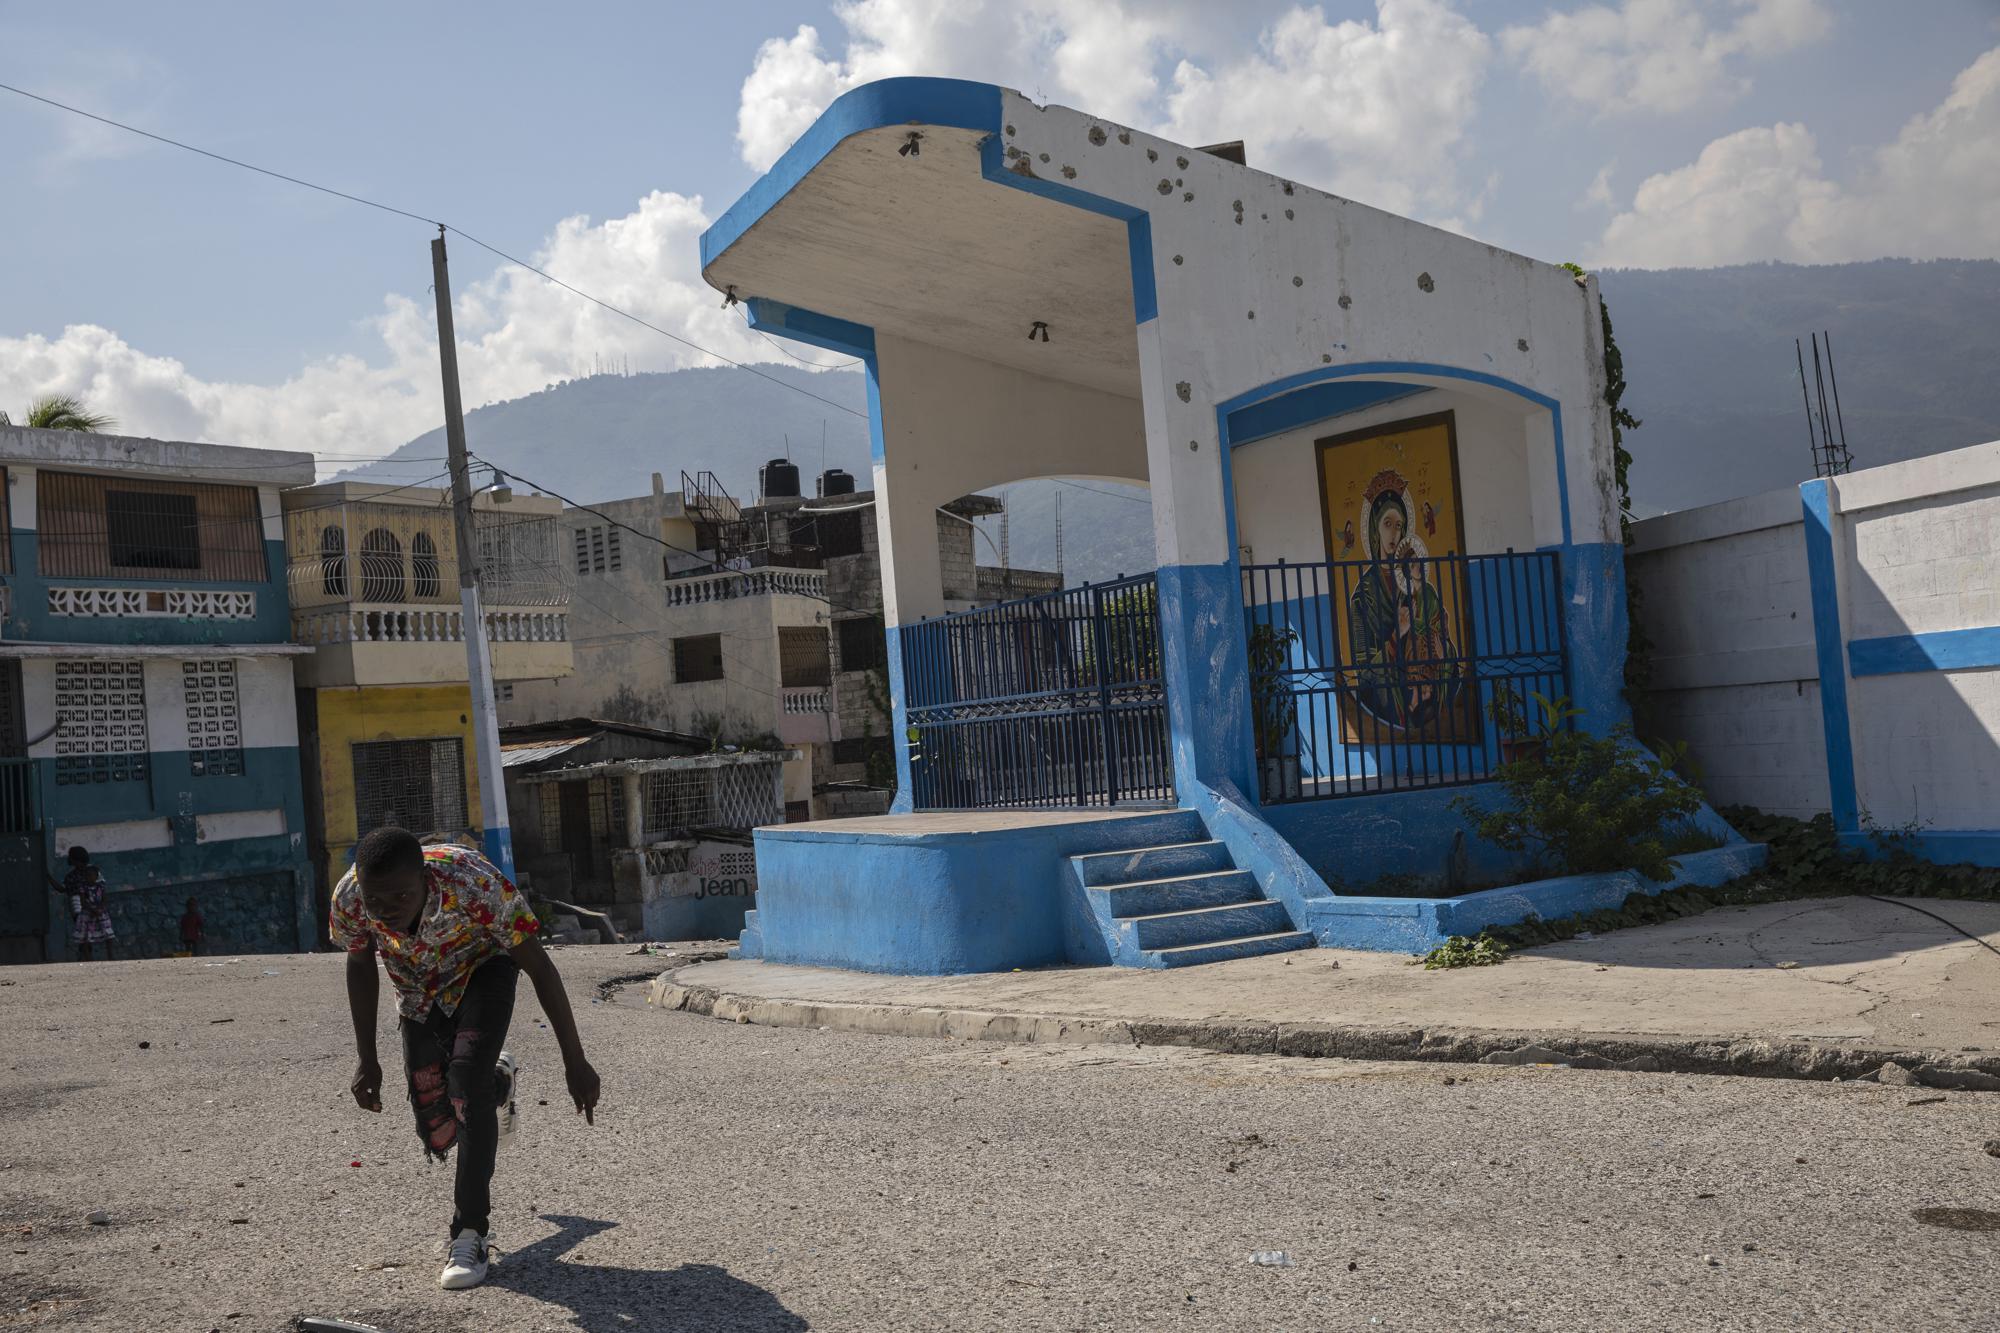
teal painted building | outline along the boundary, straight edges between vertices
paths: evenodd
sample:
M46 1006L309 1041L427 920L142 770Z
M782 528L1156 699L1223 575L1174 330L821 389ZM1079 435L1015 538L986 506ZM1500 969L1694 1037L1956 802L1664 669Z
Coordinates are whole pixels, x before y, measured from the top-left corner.
M314 461L302 453L0 426L0 523L8 537L0 556L0 962L73 957L67 901L57 890L69 846L84 846L108 880L117 957L154 956L180 948L178 922L190 896L200 905L209 952L285 951L312 946L313 875L306 855L293 664L307 649L291 644L279 490L314 480Z

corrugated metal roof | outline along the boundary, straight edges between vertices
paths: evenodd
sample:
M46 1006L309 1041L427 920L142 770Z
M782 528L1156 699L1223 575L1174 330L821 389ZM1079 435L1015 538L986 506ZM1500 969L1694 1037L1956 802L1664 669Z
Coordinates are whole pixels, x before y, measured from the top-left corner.
M509 768L530 766L552 759L597 739L596 734L575 737L502 746L502 767Z

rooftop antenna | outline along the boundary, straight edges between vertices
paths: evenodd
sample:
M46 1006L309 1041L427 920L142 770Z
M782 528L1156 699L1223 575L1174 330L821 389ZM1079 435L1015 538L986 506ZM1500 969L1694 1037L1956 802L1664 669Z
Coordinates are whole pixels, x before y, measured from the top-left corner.
M1816 478L1844 475L1851 469L1852 456L1847 444L1831 354L1830 332L1811 334L1814 350L1811 382L1807 378L1802 344L1795 338L1795 348ZM1833 397L1829 406L1829 386Z

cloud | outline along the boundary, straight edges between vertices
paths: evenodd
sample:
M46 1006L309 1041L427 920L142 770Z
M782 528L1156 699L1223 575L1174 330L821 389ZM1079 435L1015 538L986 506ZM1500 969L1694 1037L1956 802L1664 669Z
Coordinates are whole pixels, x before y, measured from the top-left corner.
M1491 42L1445 0L1378 0L1375 21L1329 22L1320 6L1285 8L1246 45L1241 11L1192 3L1139 4L1116 0L969 0L944 8L919 0L860 0L834 7L843 38L831 52L813 26L765 43L741 89L737 140L745 163L766 169L834 97L860 83L919 72L991 81L1193 143L1244 138L1255 164L1389 208L1435 215L1457 210L1475 215L1482 186L1464 184L1458 152L1473 119ZM1220 58L1188 54L1229 49L1240 48Z
M336 356L314 363L279 385L203 381L177 360L134 348L110 329L73 324L56 337L0 338L0 406L16 413L41 394L73 393L116 418L121 433L377 457L442 422L433 306L427 295L390 294L369 324L380 345L378 356ZM457 291L454 314L464 400L467 407L517 397L589 371L593 358L629 363L634 370L663 370L719 363L510 265ZM655 191L629 215L596 223L580 216L563 219L530 260L555 275L688 340L742 361L773 360L780 354L746 327L737 311L725 312L697 272L697 237L709 222L700 199ZM459 240L453 256L462 273L482 252Z
M1610 220L1599 247L1598 263L1644 267L1711 266L1770 259L1825 263L1895 256L1914 258L2000 258L2000 48L1994 48L1960 73L1940 106L1907 122L1895 140L1872 151L1846 184L1828 177L1812 133L1796 122L1748 129L1714 140L1687 166L1652 176L1639 185L1630 208Z
M1568 12L1551 12L1537 25L1506 28L1499 36L1505 52L1540 81L1552 96L1573 100L1612 114L1684 112L1739 97L1749 86L1739 67L1747 60L1772 56L1821 38L1831 27L1830 17L1821 0L1627 0L1619 7L1592 5Z
M1255 143L1260 164L1399 212L1412 213L1464 206L1476 217L1478 196L1468 198L1457 169L1456 152L1474 115L1490 43L1478 28L1439 0L1379 0L1376 24L1355 20L1329 24L1320 8L1292 9L1263 34L1256 52L1226 64L1212 73L1184 59L1175 70L1167 133L1193 143L1240 137Z

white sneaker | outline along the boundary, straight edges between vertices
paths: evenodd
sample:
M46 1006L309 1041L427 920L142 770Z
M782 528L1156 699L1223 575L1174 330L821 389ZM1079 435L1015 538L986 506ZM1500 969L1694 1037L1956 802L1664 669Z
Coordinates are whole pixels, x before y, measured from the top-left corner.
M495 1073L502 1086L499 1108L499 1136L505 1138L514 1133L517 1125L518 1085L519 1072L512 1054L504 1050L497 1057Z
M465 1230L450 1242L447 1262L439 1278L439 1287L446 1290L460 1290L475 1287L486 1279L489 1269L489 1250L487 1237Z

